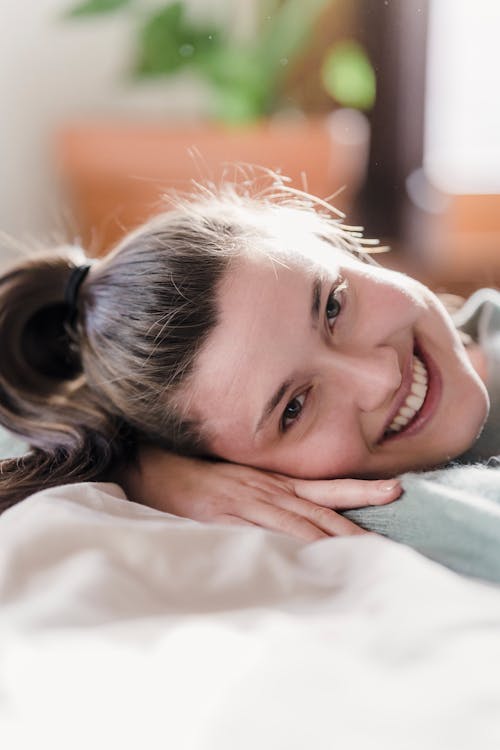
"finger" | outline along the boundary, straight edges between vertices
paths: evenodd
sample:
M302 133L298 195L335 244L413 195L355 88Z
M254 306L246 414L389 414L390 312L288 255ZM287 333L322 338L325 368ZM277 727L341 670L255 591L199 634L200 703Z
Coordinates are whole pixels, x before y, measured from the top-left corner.
M382 505L393 501L401 495L402 489L400 481L396 479L376 480L335 479L331 480L309 480L293 479L292 484L293 488L298 497L328 507L338 509L347 509L363 507L373 505Z
M368 532L348 519L328 508L318 505L313 502L289 495L280 495L273 498L273 502L281 508L289 512L306 519L317 528L324 532L329 536L342 536L366 534Z
M330 534L303 516L288 509L281 504L271 504L260 501L251 501L253 502L241 507L242 520L275 531L281 532L304 541L310 542L325 538ZM217 516L214 521L222 520L236 516L224 513Z
M252 522L234 515L227 513L229 514L222 514L215 518L211 519L210 523L221 523L229 525L233 525L248 526L257 527L258 525Z

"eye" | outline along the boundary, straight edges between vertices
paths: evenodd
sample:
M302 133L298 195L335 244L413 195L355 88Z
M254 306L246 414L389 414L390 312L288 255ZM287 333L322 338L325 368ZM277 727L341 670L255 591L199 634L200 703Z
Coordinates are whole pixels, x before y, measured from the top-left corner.
M342 291L346 288L346 284L344 283L331 291L327 299L325 310L325 315L329 326L331 329L342 310L342 304L339 298L342 298Z
M302 411L306 398L306 392L295 397L289 401L284 410L281 420L281 429L284 433L288 429L293 422L298 420Z

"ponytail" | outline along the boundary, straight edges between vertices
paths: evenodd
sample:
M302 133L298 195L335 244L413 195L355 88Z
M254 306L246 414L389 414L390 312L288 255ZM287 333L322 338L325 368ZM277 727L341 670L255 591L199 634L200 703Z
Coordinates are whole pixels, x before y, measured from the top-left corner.
M203 212L180 211L162 215L130 235L108 256L87 268L88 259L77 247L37 256L13 268L0 279L0 424L29 444L31 451L21 458L5 460L0 463L0 512L37 490L66 483L109 480L123 464L134 457L138 442L149 443L188 455L206 455L206 444L196 421L185 417L177 396L191 371L197 352L216 321L215 290L234 248L234 238L218 215L207 219ZM215 201L216 214L222 207Z
M76 330L73 319L75 310L65 295L70 277L84 260L83 252L75 248L68 248L57 253L38 255L5 273L0 279L0 424L29 444L31 450L21 458L3 460L0 465L0 512L35 491L58 484L103 478L109 466L130 447L130 432L120 419L106 411L90 391L83 375Z

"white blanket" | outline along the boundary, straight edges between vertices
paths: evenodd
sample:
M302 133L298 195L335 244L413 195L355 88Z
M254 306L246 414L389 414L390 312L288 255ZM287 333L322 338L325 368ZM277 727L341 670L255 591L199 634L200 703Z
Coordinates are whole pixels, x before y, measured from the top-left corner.
M308 546L274 533L247 527L203 526L125 501L119 487L109 484L82 484L42 492L6 512L0 519L0 743L5 750L126 750L140 747L149 750L373 750L491 750L500 748L500 588L463 578L429 561L409 549L374 535L324 540Z

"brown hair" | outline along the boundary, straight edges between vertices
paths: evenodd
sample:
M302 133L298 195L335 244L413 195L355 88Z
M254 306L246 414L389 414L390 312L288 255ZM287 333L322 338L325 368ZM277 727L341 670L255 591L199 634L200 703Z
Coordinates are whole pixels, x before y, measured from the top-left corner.
M310 229L340 247L364 256L357 228L344 229L337 220L314 211L311 201L275 184L257 198L228 186L216 197L210 194L161 215L126 237L111 254L93 264L79 291L75 321L64 297L71 271L86 261L83 251L71 247L48 254L39 254L0 276L0 423L29 443L31 449L25 456L0 463L0 511L39 489L70 482L106 479L111 468L132 457L139 441L150 442L181 453L203 455L208 450L201 426L184 417L177 396L189 377L198 351L217 321L216 291L229 262L245 247L273 235L272 226L284 221L283 208L311 222Z

